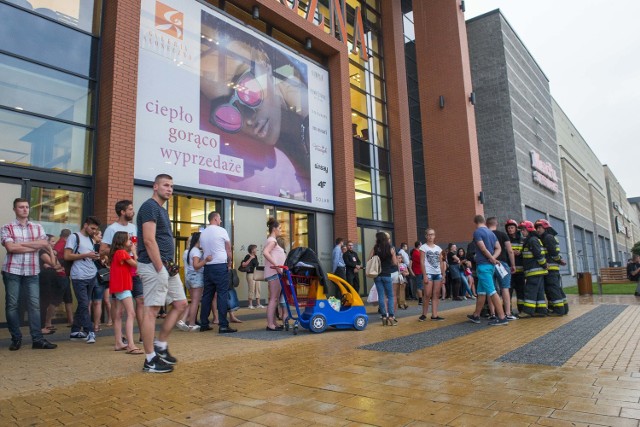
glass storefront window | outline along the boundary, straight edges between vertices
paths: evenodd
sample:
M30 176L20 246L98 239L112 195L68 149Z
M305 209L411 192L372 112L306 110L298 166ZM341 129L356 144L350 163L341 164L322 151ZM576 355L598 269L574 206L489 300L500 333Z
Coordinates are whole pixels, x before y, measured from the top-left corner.
M391 213L392 213L391 199L389 198L384 197L380 197L380 208L379 219L383 221L391 221L392 217Z
M372 193L372 188L371 175L369 170L361 167L356 167L354 170L354 185L357 192L363 192Z
M356 87L363 91L366 91L365 73L363 69L359 66L354 63L355 62L350 61L349 65L350 83L352 87Z
M83 210L84 194L79 192L53 188L46 188L34 186L31 190L30 199L30 219L41 224L47 233L58 236L61 230L65 228L69 228L75 232L81 225L83 221Z
M373 218L372 197L370 194L363 193L356 191L355 195L356 203L356 213L357 217L364 218Z
M95 35L99 35L102 4L102 0L66 0L62 1L56 0L5 0L9 2L38 14L58 21L77 28Z
M356 89L352 88L351 93L351 105L353 110L360 113L364 116L368 115L367 101L367 97L365 94L361 93Z
M0 105L17 110L31 112L81 124L92 124L92 110L93 82L85 79L51 69L19 59L0 54Z
M309 247L309 215L305 213L297 213L293 212L292 216L291 250L297 247Z
M92 53L97 51L97 39L89 35L82 33L3 3L0 4L0 50L11 53L84 76L95 77L95 64Z
M93 153L90 141L91 132L85 128L45 119L16 112L0 109L0 123L2 123L2 138L0 138L0 163L28 166L59 170L82 174L91 174Z
M283 240L285 251L289 251L291 242L290 238L291 230L291 225L289 212L285 211L277 211L277 221L279 222L281 231L280 236Z

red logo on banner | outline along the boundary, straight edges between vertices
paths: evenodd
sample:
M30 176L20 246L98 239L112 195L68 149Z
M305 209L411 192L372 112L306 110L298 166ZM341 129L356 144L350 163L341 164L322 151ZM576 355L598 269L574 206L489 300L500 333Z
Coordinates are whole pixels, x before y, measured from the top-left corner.
M183 39L183 28L184 16L183 12L178 11L160 2L156 2L155 25L156 30L164 32L171 36L181 40Z

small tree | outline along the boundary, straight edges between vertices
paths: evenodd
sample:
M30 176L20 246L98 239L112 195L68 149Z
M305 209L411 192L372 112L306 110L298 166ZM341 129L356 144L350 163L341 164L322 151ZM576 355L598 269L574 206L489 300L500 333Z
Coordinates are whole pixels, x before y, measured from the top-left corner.
M638 242L636 242L632 248L632 250L631 250L634 255L639 255L640 257L640 241Z

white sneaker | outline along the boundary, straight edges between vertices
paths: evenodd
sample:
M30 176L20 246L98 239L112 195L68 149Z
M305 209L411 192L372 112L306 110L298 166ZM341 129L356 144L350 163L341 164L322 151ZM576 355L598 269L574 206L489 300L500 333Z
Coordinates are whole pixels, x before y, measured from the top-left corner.
M200 325L195 325L191 326L188 326L189 329L187 330L190 332L196 332L200 331Z
M89 332L86 339L86 343L88 344L92 344L96 342L95 335L95 333L93 332Z
M190 329L189 327L184 321L180 320L176 323L176 327L182 331L188 332Z
M253 310L253 309L257 308L252 305L249 305L248 308L249 309Z
M260 304L258 304L257 308L259 309L263 309L266 307Z

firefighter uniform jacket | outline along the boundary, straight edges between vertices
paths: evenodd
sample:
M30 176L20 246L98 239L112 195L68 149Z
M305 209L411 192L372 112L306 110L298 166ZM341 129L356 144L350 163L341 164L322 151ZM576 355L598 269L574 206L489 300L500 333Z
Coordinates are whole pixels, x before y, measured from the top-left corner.
M525 239L523 243L522 257L523 259L523 266L526 277L548 274L546 256L546 252L539 238L535 233L531 232Z
M559 242L555 236L549 232L545 231L540 238L544 247L546 251L546 259L548 266L548 271L559 271L560 269L559 263L562 259L560 252Z
M524 272L523 263L523 239L517 233L515 237L509 237L513 251L519 251L521 255L515 255L514 253L516 272L515 270L515 274L521 274Z

